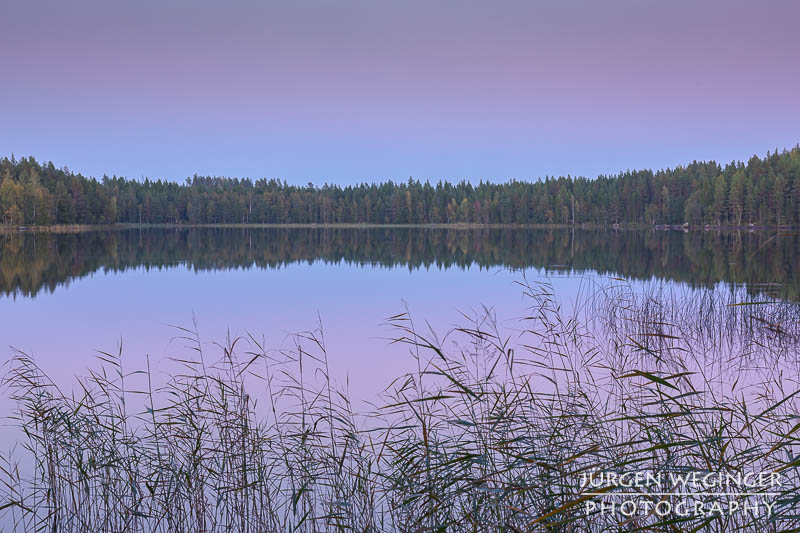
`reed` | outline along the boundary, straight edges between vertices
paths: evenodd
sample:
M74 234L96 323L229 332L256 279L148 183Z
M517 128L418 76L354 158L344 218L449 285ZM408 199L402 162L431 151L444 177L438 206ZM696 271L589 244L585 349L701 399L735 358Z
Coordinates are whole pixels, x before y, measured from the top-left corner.
M127 370L121 351L99 355L98 369L77 381L76 392L63 393L26 353L15 353L3 382L17 406L13 419L25 435L17 451L0 462L4 530L65 532L464 531L789 531L799 529L797 362L800 325L798 305L748 295L744 292L635 290L622 281L585 291L567 312L548 285L520 280L530 311L513 327L499 325L491 308L485 308L442 336L418 324L407 311L386 319L393 342L407 346L415 370L396 378L367 412L356 412L346 392L333 383L322 327L295 336L291 350L272 351L256 336L227 339L208 353L196 326L179 329L179 335L191 348L192 356L174 361L182 367L164 384L155 386L151 369ZM675 472L778 472L783 479L771 518L744 513L705 516L611 515L587 510L588 497L579 477L586 472L628 470ZM664 496L644 496L655 505Z

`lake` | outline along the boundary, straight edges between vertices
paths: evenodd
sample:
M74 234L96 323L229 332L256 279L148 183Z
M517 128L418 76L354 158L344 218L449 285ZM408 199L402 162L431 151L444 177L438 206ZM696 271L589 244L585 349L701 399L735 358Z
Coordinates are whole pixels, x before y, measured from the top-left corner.
M684 287L744 286L750 293L767 293L795 300L800 296L800 269L793 268L800 256L800 236L758 232L719 232L492 229L195 228L191 229L135 229L58 234L44 233L7 233L0 236L0 321L3 325L3 344L33 355L47 372L64 379L93 366L98 351L116 352L121 341L128 365L140 369L146 354L157 364L182 352L183 344L174 340L180 332L171 326L197 326L204 342L221 342L228 335L264 335L271 349L291 344L290 334L315 328L321 321L334 368L341 379L350 377L350 388L368 399L406 368L405 354L389 344L385 319L408 308L419 321L429 321L440 333L460 322L462 313L475 314L485 305L493 308L501 321L510 322L526 313L519 280L521 269L531 278L548 279L565 305L576 298L576 293L612 278L624 278L635 284Z
M745 286L749 292L777 294L790 299L800 298L799 236L761 232L599 231L576 230L476 229L195 228L191 229L136 229L59 234L39 233L0 234L0 321L3 325L3 343L32 355L55 377L81 373L92 365L98 350L115 352L121 340L128 363L139 368L146 353L157 362L180 351L181 343L169 342L178 332L169 326L190 326L196 318L203 340L210 342L245 334L265 335L271 348L284 346L289 334L316 327L321 320L335 369L350 375L351 386L367 398L404 368L404 356L388 345L385 319L404 310L406 303L414 315L444 331L458 322L462 312L473 313L486 304L507 322L525 313L518 271L552 282L559 298L568 303L578 291L609 278L625 278L632 282L710 288L720 284Z
M277 403L290 414L273 418L306 427L293 413L316 413L309 391L333 403L329 382L349 400L342 419L377 409L364 426L431 420L448 430L442 455L440 489L464 474L452 470L471 446L475 412L496 409L483 404L484 388L502 400L509 425L528 402L536 414L523 416L526 434L541 451L540 433L550 431L546 460L561 464L577 450L618 466L652 460L663 451L667 466L674 461L673 446L699 447L682 457L689 463L709 452L706 432L716 433L713 413L742 401L719 431L734 431L734 459L716 458L727 468L773 467L795 418L798 357L799 235L773 232L632 231L502 228L141 228L70 233L0 233L0 321L7 359L23 351L53 383L68 395L81 393L74 376L100 372L89 383L115 398L132 391L131 413L151 413L147 387L164 388L171 395L199 389L188 380L199 367L219 362L234 386L220 385L222 398L238 397L237 410L256 402L263 415ZM276 396L253 362L272 364L286 393ZM460 393L478 403L416 413L415 406L457 401ZM129 381L112 395L101 384L119 368ZM621 439L640 458L611 460ZM421 431L390 433L402 443L433 430L425 422ZM330 441L318 442L319 450L336 449L332 417ZM0 443L7 449L19 436L19 432L5 432ZM575 472L563 473L559 486L571 489ZM16 405L5 393L1 408L10 415ZM652 406L671 403L679 407L656 415ZM27 399L32 392L17 381L16 393ZM686 423L661 422L662 417L690 417ZM245 382L262 392L239 393ZM296 481L290 471L281 470L281 479ZM758 424L748 412L766 412ZM121 418L125 410L100 409ZM194 412L218 413L198 404ZM753 444L769 451L753 456ZM604 423L587 424L588 413ZM330 405L318 416L333 417ZM509 441L489 447L498 453ZM308 513L323 504L311 501ZM282 482L269 490L286 491ZM541 509L520 520L543 515ZM196 415L183 411L180 421Z

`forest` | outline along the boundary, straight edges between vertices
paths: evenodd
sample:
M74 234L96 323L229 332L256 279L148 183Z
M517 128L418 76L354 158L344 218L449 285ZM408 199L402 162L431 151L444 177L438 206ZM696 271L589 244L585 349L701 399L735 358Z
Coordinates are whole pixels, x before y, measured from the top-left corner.
M0 215L5 226L44 226L58 224L404 224L591 224L748 226L800 226L800 144L789 150L769 152L762 158L754 156L746 163L733 162L723 166L713 161L699 162L660 171L640 170L600 176L595 179L569 176L532 181L511 180L505 183L431 182L409 178L407 182L388 182L341 187L333 184L297 186L277 179L245 179L194 175L183 183L159 179L134 180L115 176L97 179L30 158L0 158Z

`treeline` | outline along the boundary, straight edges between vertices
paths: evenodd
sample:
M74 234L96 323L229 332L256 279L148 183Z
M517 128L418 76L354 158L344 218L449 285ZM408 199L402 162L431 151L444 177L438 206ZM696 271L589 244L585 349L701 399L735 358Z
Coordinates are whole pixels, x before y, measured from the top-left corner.
M0 214L5 225L150 223L228 224L345 223L390 224L471 223L480 224L682 224L800 226L800 145L791 149L751 158L747 163L733 162L723 167L715 162L697 162L661 171L628 171L595 179L562 177L533 182L513 181L505 183L431 183L410 179L404 183L363 184L355 186L297 186L275 179L246 179L194 176L182 184L166 180L136 180L104 176L100 181L31 158L0 158Z

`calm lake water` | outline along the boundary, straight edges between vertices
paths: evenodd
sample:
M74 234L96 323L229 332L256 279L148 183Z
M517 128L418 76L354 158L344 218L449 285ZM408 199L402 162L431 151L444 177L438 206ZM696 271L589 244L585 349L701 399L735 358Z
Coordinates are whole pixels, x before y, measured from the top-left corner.
M501 324L513 324L527 312L520 281L523 269L528 279L547 280L566 307L581 294L614 278L624 278L635 286L700 287L740 286L750 293L764 293L795 300L800 296L800 269L795 268L800 250L799 236L761 232L660 232L503 229L460 230L446 229L279 229L205 228L201 229L137 229L66 234L10 233L0 235L0 340L8 357L17 349L34 356L43 369L61 384L95 366L98 351L117 352L121 341L128 369L143 368L148 354L156 372L170 373L169 358L185 354L186 344L176 326L195 328L211 351L228 336L264 336L268 348L292 347L292 334L322 325L334 375L357 397L370 398L408 368L407 349L389 342L394 332L385 326L386 319L408 308L421 325L427 322L441 333L489 306Z
M284 494L298 468L281 465L297 451L298 465L317 468L305 453L333 454L339 472L350 442L392 442L371 460L387 473L406 459L406 443L434 441L444 483L475 470L470 490L484 488L488 459L509 465L510 478L532 480L518 495L522 509L537 482L550 502L554 472L561 472L558 490L577 498L576 476L560 467L575 462L571 468L682 469L784 473L786 496L774 499L778 516L794 529L800 479L792 433L797 429L800 328L798 235L766 232L594 231L508 229L345 229L206 228L97 231L70 234L0 233L0 337L8 359L18 350L32 356L46 379L23 357L9 362L0 408L6 426L0 434L0 451L12 450L23 493L36 476L63 481L78 515L90 516L111 482L121 495L133 490L127 465L136 465L135 476L155 481L171 471L182 481L202 462L216 482L206 485L210 503L224 501L213 490L226 490L224 446L236 444L255 462L268 461L272 474L253 479L278 480L274 494ZM716 531L768 530L737 515ZM304 331L316 329L327 350L327 364ZM39 492L39 518L46 521L49 489ZM0 521L3 530L21 515L12 508ZM474 465L462 467L465 452L475 449ZM417 473L416 467L399 469L398 480ZM26 440L15 413L36 437ZM201 440L192 433L199 426L212 427ZM373 447L356 448L350 465ZM524 521L553 508L547 502ZM111 354L122 352L122 373ZM102 513L121 516L115 503ZM161 434L170 451L162 460ZM233 359L223 349L234 342Z

